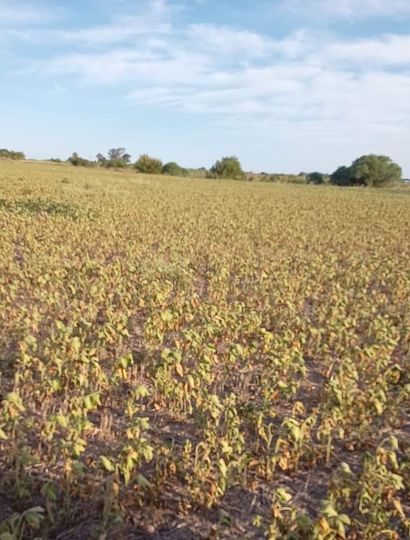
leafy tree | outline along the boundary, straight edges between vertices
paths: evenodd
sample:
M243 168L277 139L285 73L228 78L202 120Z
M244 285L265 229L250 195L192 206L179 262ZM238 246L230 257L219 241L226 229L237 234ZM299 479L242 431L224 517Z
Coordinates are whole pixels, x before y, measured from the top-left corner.
M234 156L229 157L224 157L216 162L210 170L210 176L214 178L224 178L239 179L241 180L245 178L245 175L242 169L239 159Z
M306 180L308 184L320 185L324 183L325 181L325 175L321 173L317 172L312 172L314 173L311 173L306 176Z
M161 160L150 156L146 154L142 154L136 162L134 166L137 171L142 173L151 174L162 174L163 165Z
M24 160L26 155L22 152L18 151L14 151L6 149L0 149L0 158L5 158L15 160Z
M402 171L400 166L393 162L389 157L381 155L369 154L371 155L365 155L355 160L350 167L343 166L338 168L331 176L331 184L341 186L363 186L380 187L394 184L401 181Z
M98 165L108 168L123 168L127 167L131 160L131 155L126 152L125 148L111 148L107 153L107 157L100 153L96 157Z
M74 166L92 167L96 164L92 161L88 160L79 156L77 152L74 152L71 157L66 160Z
M104 154L98 153L96 157L96 158L98 165L105 167L107 162L107 158L103 155Z
M108 150L108 160L106 166L111 167L117 167L122 168L128 166L131 161L131 155L126 152L125 148L111 148L111 150Z
M121 158L116 158L112 159L107 159L104 165L107 168L122 169L127 167L127 162L125 161Z
M130 163L131 159L131 154L127 153L125 148L113 148L108 151L108 160L115 163L122 162L126 165Z
M330 180L331 184L339 186L347 186L352 185L351 174L351 167L341 166L330 176Z
M167 175L174 176L187 176L187 170L179 166L177 163L173 162L169 162L164 165L162 169L162 173Z
M400 166L394 162L387 156L371 154L360 157L354 161L351 167L351 177L355 185L362 185L376 187L381 187L394 184L400 182L402 175L402 170Z

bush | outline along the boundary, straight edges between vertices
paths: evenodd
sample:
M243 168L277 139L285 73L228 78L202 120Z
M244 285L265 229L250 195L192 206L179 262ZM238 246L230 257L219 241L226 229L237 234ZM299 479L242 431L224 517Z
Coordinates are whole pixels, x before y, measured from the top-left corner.
M108 151L107 157L100 153L96 155L97 165L107 168L126 168L129 164L131 160L131 155L127 153L125 148L113 148Z
M166 175L175 176L187 176L187 170L179 166L177 163L173 162L169 162L164 165L162 169L162 173Z
M260 177L261 181L266 182L270 182L284 184L305 184L307 178L304 176L288 174L271 174L269 175L264 175Z
M234 156L229 157L225 157L220 160L218 160L210 170L210 177L215 178L222 178L237 179L241 180L245 179L245 175L242 169L239 159Z
M187 176L195 178L200 178L202 179L209 178L210 173L209 172L205 167L202 167L198 168L192 168L186 169L187 175Z
M163 165L161 160L150 156L146 154L142 154L138 159L134 166L137 171L141 173L150 174L161 174L162 172Z
M308 184L320 185L324 183L325 181L325 175L321 173L317 172L312 172L314 173L311 173L306 176L306 180Z
M6 149L0 149L0 158L3 158L15 160L24 160L26 155L22 152L18 151L14 151Z
M104 164L104 167L109 168L122 169L127 167L129 165L123 159L119 158L115 158L107 160L106 160Z
M95 162L86 159L79 156L78 153L74 152L71 157L66 160L74 166L92 167L95 166Z

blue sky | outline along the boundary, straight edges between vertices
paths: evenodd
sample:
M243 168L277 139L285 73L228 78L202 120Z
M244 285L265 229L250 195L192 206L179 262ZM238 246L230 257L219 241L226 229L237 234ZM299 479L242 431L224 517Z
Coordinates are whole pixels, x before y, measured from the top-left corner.
M237 155L246 170L277 172L323 171L329 172L365 153L389 154L410 177L410 0L15 0L0 0L0 147L24 150L31 158L68 157L74 150L89 158L112 147L124 146L136 159L140 153L147 153L188 166L209 166L222 155Z

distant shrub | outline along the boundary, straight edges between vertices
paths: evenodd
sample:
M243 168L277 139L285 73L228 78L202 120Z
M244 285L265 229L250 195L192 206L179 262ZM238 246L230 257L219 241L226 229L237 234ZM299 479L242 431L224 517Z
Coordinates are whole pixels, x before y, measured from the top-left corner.
M129 164L131 160L131 155L127 153L125 148L113 148L108 151L107 157L100 153L96 155L97 164L104 167L109 168L126 168Z
M238 158L234 156L225 157L217 161L210 170L210 178L218 178L233 179L244 180L245 176Z
M14 151L6 149L0 149L0 158L3 158L15 160L24 160L26 155L22 152L18 151Z
M311 173L306 176L306 180L308 184L320 185L325 183L325 175L321 173L317 172L312 172L314 173Z
M161 160L150 156L146 154L142 154L139 158L134 165L135 168L138 172L148 174L162 174L163 165Z
M121 169L126 168L128 165L123 159L119 158L112 158L114 159L106 160L106 161L104 165L106 168L110 168Z
M305 175L301 176L302 175L280 174L272 174L270 175L265 175L260 178L262 181L285 184L305 184L306 180Z
M188 173L187 170L179 166L177 163L173 162L168 162L163 166L162 171L163 174L173 176L187 176Z
M74 166L92 167L95 166L95 162L86 159L79 156L78 153L74 152L71 157L66 160Z
M96 155L96 159L97 165L105 167L106 165L108 160L103 154L99 153Z
M208 170L204 167L199 167L201 168L190 168L186 169L188 177L199 178L208 178L210 174Z
M49 161L53 163L62 163L62 160L58 158L51 158L47 161Z

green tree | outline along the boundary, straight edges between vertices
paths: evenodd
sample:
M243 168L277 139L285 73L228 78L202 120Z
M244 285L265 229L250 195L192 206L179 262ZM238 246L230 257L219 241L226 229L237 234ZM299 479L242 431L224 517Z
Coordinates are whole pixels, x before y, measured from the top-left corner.
M210 170L210 176L214 178L223 178L238 179L240 180L245 179L245 175L242 169L240 162L238 158L234 156L224 157L216 162Z
M324 183L325 181L325 175L321 173L317 172L314 172L307 175L306 178L307 183L310 184L319 185Z
M331 184L339 186L347 186L352 185L351 172L351 167L341 166L330 176L330 180Z
M123 168L127 166L131 161L131 154L127 153L125 148L113 148L108 151L108 158L106 166L116 168Z
M354 185L362 185L374 187L381 187L391 185L401 181L402 174L402 170L400 166L391 160L388 156L371 154L360 157L354 161L351 167L351 176Z
M169 162L164 165L162 169L162 173L167 175L174 176L187 176L187 170L179 166L177 163L173 162Z
M74 152L71 157L66 160L74 166L76 166L91 167L95 165L95 162L86 159L79 156L78 152Z
M113 148L108 151L108 159L111 160L121 159L127 163L130 163L131 157L131 155L127 153L125 148Z
M107 153L107 157L100 153L96 157L98 165L108 168L123 168L127 167L131 160L131 155L127 153L125 148L111 148Z
M142 154L136 162L134 166L137 171L142 173L151 174L161 174L162 172L163 165L161 160L150 156L146 154Z
M96 157L97 163L99 165L105 167L107 162L107 158L103 155L104 154L98 153Z
M25 155L23 152L10 150L6 149L0 149L0 158L5 158L15 160L23 160L25 159Z

